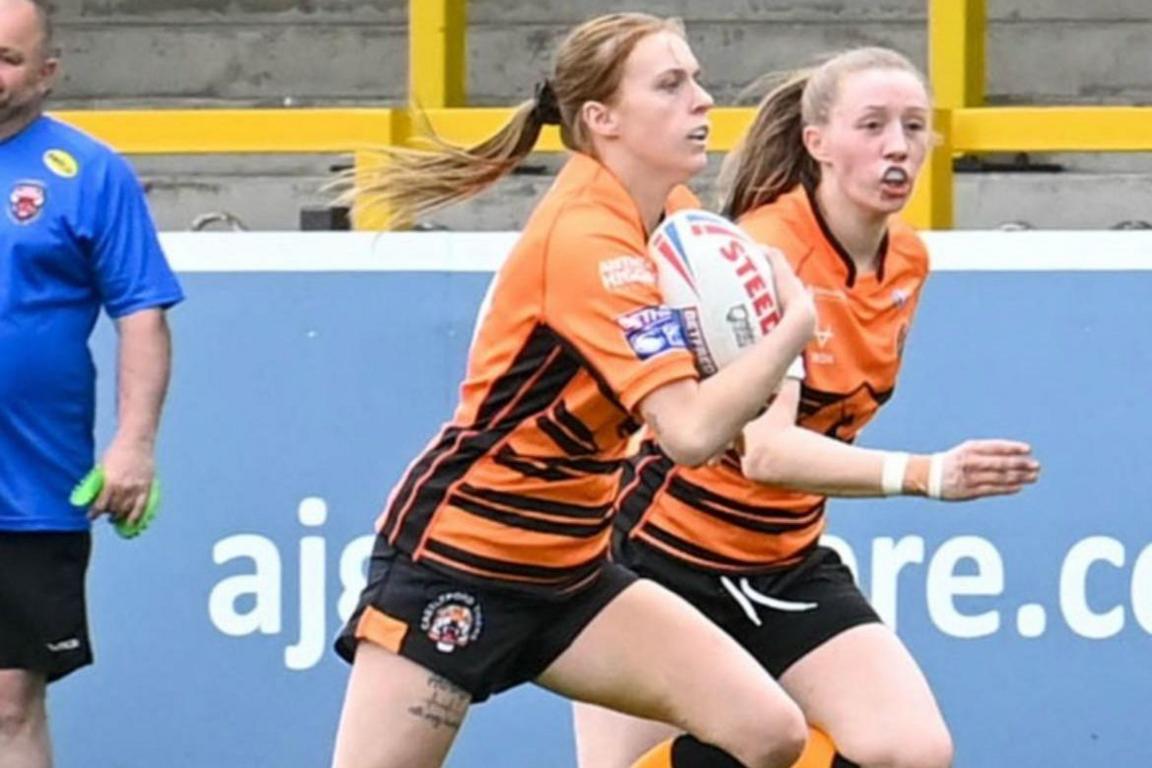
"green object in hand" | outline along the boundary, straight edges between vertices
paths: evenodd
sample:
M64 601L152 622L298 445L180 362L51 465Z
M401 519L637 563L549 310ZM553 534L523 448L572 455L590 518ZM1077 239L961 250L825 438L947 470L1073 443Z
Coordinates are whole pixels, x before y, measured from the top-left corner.
M153 479L145 509L136 523L132 524L126 518L111 520L118 534L125 539L135 538L147 528L156 516L161 497L160 484L158 479ZM87 474L73 490L69 499L72 506L85 507L90 506L100 494L104 483L104 471L98 464Z

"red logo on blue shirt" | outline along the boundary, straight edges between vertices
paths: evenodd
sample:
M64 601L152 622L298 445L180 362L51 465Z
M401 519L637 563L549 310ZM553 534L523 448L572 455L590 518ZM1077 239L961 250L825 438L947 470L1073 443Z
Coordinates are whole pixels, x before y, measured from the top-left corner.
M38 218L44 206L46 199L46 192L43 184L35 181L22 181L15 185L9 195L9 214L17 224L28 224Z

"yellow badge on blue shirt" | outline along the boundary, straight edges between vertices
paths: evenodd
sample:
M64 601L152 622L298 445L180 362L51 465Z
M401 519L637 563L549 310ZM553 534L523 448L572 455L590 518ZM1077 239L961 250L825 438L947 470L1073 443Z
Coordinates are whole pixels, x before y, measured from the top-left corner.
M43 156L43 162L48 169L55 174L63 178L72 178L77 175L79 168L78 162L71 154L64 150L60 149L52 149L45 152Z

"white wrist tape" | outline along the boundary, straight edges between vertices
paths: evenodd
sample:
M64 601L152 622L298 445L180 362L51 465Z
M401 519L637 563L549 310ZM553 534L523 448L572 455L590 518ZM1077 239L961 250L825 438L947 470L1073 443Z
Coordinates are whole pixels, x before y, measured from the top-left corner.
M886 497L903 494L904 480L909 459L909 454L904 452L887 452L884 457L881 482L882 492Z
M944 453L936 453L931 456L929 468L927 488L927 497L937 499L941 498L942 490L944 467Z

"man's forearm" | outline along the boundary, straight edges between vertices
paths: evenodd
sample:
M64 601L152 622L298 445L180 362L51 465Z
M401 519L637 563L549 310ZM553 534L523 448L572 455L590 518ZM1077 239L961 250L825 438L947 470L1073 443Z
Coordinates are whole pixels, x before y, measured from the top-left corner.
M171 349L170 335L164 311L159 309L148 309L120 318L117 323L120 340L117 392L118 420L116 439L150 447L154 444L170 375Z

